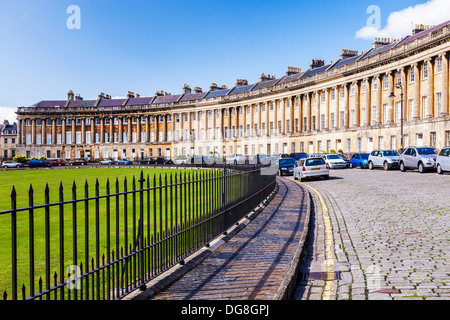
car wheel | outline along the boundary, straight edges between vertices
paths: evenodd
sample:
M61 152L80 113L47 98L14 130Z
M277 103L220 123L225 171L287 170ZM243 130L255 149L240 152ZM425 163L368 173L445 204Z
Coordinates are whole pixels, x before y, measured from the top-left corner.
M419 162L418 167L418 169L420 173L424 173L425 172L425 168L422 162Z
M385 161L383 165L385 171L388 171L389 169L389 165L387 161Z
M351 162L349 165L350 168L353 168L353 164Z
M361 162L360 165L360 169L364 169L364 166Z
M368 164L369 170L373 170L374 169L373 164L372 162L369 162L369 166Z
M400 165L400 171L402 172L406 172L406 168L403 162L401 162Z
M329 175L324 175L326 176L323 176L325 180L329 180Z
M443 173L444 175L444 171L443 171L441 166L439 163L437 166L437 173L442 175Z
M303 182L305 181L305 178L300 178L300 181Z

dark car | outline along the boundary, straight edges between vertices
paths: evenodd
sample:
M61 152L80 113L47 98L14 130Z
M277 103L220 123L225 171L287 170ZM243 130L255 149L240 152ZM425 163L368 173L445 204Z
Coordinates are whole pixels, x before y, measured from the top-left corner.
M291 158L293 158L297 161L301 159L308 158L308 154L304 153L292 153L288 156Z
M53 166L65 166L66 164L66 162L61 159L56 159L56 158L54 159L47 159L48 162Z
M296 160L293 158L281 158L283 159L279 159L278 164L279 164L278 169L279 167L278 174L279 176L288 175L293 175L294 171L294 169L296 166Z
M338 156L346 162L346 166L349 167L350 167L350 162L351 164L350 160L346 155L342 154L337 154Z
M83 166L88 164L88 161L85 159L80 158L76 158L75 160L70 163L70 165L79 165Z
M156 164L174 164L174 162L170 159L166 159L163 157L159 157L155 160L156 162Z
M52 166L51 163L45 160L30 160L28 163L28 167L32 168L43 167L50 167Z
M120 159L116 161L116 164L121 165L132 165L133 163L132 161L125 159Z
M145 164L155 164L156 162L156 160L152 158L144 158L142 159L138 162L138 163L142 165Z

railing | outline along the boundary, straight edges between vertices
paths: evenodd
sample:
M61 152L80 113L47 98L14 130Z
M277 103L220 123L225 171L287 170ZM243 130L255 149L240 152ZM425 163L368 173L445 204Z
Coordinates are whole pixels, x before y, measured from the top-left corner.
M232 170L198 170L186 172L176 171L169 175L144 176L142 170L138 180L133 176L131 183L125 178L121 185L117 178L114 185L107 181L103 195L97 178L93 196L86 180L83 196L79 197L75 181L69 194L70 200L63 200L67 195L61 182L58 193L58 201L50 202L51 193L48 183L44 191L44 204L36 205L33 187L29 186L28 207L18 208L18 197L13 186L11 197L11 210L0 211L1 223L6 224L10 216L11 243L10 264L5 265L11 270L6 280L0 278L4 300L117 300L137 289L144 288L145 284L176 264L184 264L184 259L219 236L263 201L275 188L275 176L263 173L262 169L239 172ZM0 257L4 265L6 257Z

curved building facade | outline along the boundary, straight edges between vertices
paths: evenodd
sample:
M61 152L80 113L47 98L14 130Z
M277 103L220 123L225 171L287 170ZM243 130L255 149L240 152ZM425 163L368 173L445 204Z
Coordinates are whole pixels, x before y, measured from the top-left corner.
M309 69L302 72L299 68L289 67L285 76L278 78L262 74L258 83L250 84L240 78L232 89L213 84L206 93L199 88L183 87L183 93L175 95L159 92L150 97L142 97L131 92L123 99L113 99L103 93L95 100L85 100L69 91L67 100L42 101L32 106L18 108L18 139L17 154L26 156L71 159L85 156L92 159L115 158L134 159L159 156L204 155L214 153L224 157L236 153L249 155L300 152L315 153L341 150L346 153L369 152L374 149L397 149L411 145L428 145L440 148L450 144L449 81L450 21L432 27L416 26L411 35L399 40L375 39L372 48L362 53L351 50L343 50L339 59L329 64L313 59Z

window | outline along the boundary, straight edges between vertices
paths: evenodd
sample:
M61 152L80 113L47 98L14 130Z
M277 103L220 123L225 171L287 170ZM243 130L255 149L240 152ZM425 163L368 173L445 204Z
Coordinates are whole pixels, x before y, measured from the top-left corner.
M63 144L62 143L62 134L58 133L56 137L57 139L56 143L59 145Z
M313 131L316 130L316 116L312 116L312 129Z
M389 79L387 75L383 77L383 89L385 90L389 88Z
M353 82L350 87L350 94L351 96L355 95L356 90L356 86Z
M355 110L351 110L350 113L350 126L354 126L355 124Z
M409 81L410 83L414 83L415 81L415 73L414 68L410 68L409 77Z
M43 142L42 141L41 134L36 134L36 144L39 145Z
M436 132L431 132L430 135L430 145L433 147L437 146L436 145Z
M428 78L428 64L426 61L423 65L422 72L422 78L423 80Z
M425 119L426 118L426 114L427 110L428 102L427 96L423 96L422 99L422 119Z
M66 121L66 126L71 126L72 124L72 119L71 118L67 118Z
M436 59L436 73L441 73L443 70L442 57L440 57Z
M436 93L435 108L435 116L439 116L441 114L442 110L442 93Z
M376 106L372 106L372 113L371 118L372 116L371 123L373 124L375 123L377 112L377 108Z
M336 95L335 91L337 90L333 89L331 91L331 99L334 100L335 100L335 95Z
M344 128L345 124L345 113L346 112L342 111L340 113L340 128Z
M397 72L396 75L396 79L395 83L397 84L401 84L402 82L401 76L401 72Z
M372 91L377 91L378 89L378 82L375 78L374 81L372 83Z
M414 99L409 99L408 102L408 109L409 113L408 116L408 120L412 120L413 118L415 105L414 103Z
M383 104L383 122L386 123L387 123L388 115L388 104Z
M401 102L397 102L395 103L396 117L395 122L400 122L401 120Z
M326 128L325 120L325 116L323 113L321 116L321 128L322 130Z
M109 133L107 132L103 133L105 134L104 138L104 142L107 143L111 142L109 140Z
M100 143L100 133L95 133L95 143Z
M81 144L81 139L82 137L81 132L76 132L76 144Z
M82 123L82 119L80 118L76 118L76 126L81 126Z
M47 134L46 137L46 144L51 144L52 143L51 134Z

